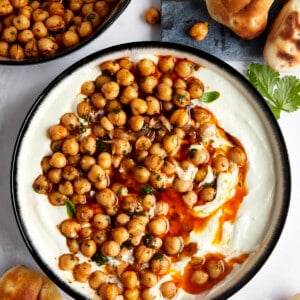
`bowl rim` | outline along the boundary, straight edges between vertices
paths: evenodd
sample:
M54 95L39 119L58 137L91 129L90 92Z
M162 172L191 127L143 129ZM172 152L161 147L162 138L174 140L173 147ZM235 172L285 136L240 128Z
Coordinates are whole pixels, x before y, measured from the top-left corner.
M158 41L143 41L141 42L133 42L121 44L103 49L93 53L83 58L70 66L51 81L34 102L27 113L18 133L15 143L11 162L10 185L11 199L15 218L22 237L29 251L39 266L52 281L65 292L69 295L79 300L88 299L75 291L61 279L55 275L35 250L24 225L20 211L19 202L17 193L18 187L18 183L16 180L16 175L18 171L18 156L21 146L23 137L36 110L50 91L54 87L67 76L88 63L98 58L112 53L126 50L154 48L155 49L173 49L182 52L186 52L199 57L219 67L239 81L251 95L253 99L262 111L276 138L281 164L280 166L284 175L282 179L283 185L281 209L269 242L263 250L257 261L241 279L230 287L219 297L210 299L227 299L238 291L243 287L254 277L267 261L278 242L285 225L289 209L291 193L291 172L289 158L284 138L279 125L273 114L265 101L259 93L242 74L227 63L211 54L189 46L170 42Z
M56 54L51 56L45 57L42 56L38 58L26 58L21 60L17 60L9 58L1 57L0 55L0 65L16 66L33 65L41 64L53 61L59 59L77 51L78 50L86 46L91 42L95 40L114 23L117 19L125 10L131 1L132 0L121 0L113 9L109 16L105 19L103 24L91 35L86 38L81 42L74 46L70 48L62 49L64 50Z

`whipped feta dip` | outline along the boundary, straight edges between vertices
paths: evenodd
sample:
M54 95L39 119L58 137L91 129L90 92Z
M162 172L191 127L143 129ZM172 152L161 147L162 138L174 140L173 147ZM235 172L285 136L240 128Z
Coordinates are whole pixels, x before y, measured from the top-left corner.
M274 161L272 148L266 128L259 115L248 99L249 95L239 89L238 84L209 64L194 71L194 76L200 79L205 85L206 91L217 91L221 94L219 99L206 105L200 104L198 100L193 100L193 105L202 105L216 117L220 126L228 133L239 141L246 153L247 159L247 171L245 181L247 192L239 208L234 222L228 221L223 222L220 228L221 207L226 201L234 196L235 188L238 183L238 167L231 163L229 171L219 175L217 179L217 190L214 200L203 205L193 207L194 215L201 218L210 217L203 230L190 232L189 241L198 244L198 251L193 255L202 256L208 253L216 253L224 255L228 260L246 253L250 255L259 247L266 233L274 199L276 182ZM59 117L66 111L74 111L81 84L85 81L92 80L99 74L98 66L103 58L98 58L72 73L56 85L48 94L36 111L22 142L22 150L19 157L19 167L17 181L21 183L18 192L21 201L20 206L22 221L26 229L30 234L30 240L34 249L57 277L70 284L71 288L90 299L101 299L87 284L75 281L71 273L60 270L57 264L57 260L60 255L68 252L65 238L60 233L57 225L67 218L65 207L53 207L45 200L43 195L36 194L32 189L32 183L40 171L40 165L31 163L49 153L49 140L45 133L50 126L56 123ZM176 175L183 180L194 180L196 173L196 168L191 165L186 169L176 165ZM130 55L132 60L137 61L145 57L157 61L154 48L153 53L145 55L143 51L123 52L122 56ZM171 278L169 274L162 277L157 285L150 289L150 294L157 299L164 299L159 289L159 284ZM228 147L228 141L216 133L212 133L213 147ZM238 267L233 269L232 274L208 291L203 292L204 297L209 297L237 271ZM197 295L188 295L180 288L176 295L176 299L196 299ZM202 184L209 184L216 179L210 168ZM174 265L173 269L182 274L186 263L184 260ZM114 59L120 56L120 52L107 55L104 60ZM222 230L222 237L216 243L216 234ZM161 55L167 55L170 50L161 50ZM201 149L201 144L196 144L189 147ZM92 263L92 270L98 269L97 263ZM87 259L79 255L80 260ZM182 54L175 52L175 57ZM197 60L195 56L190 61ZM117 278L110 279L117 282ZM118 263L112 260L111 264Z

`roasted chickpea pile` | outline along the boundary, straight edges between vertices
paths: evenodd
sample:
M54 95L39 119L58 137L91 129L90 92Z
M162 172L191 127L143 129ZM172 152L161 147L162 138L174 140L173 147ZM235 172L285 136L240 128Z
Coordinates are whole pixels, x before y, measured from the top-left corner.
M246 190L244 182L247 168L247 158L244 150L237 140L222 129L213 114L201 104L201 99L206 92L204 83L194 75L195 70L202 67L188 60L169 56L159 56L154 59L145 58L135 62L127 57L101 63L98 77L82 84L76 112L68 112L61 116L59 122L50 127L51 154L44 157L41 162L42 174L37 177L33 184L34 191L47 195L50 203L56 206L65 205L70 216L57 225L61 233L65 236L69 252L61 255L58 260L60 269L73 273L74 280L87 283L103 299L115 299L117 295L123 295L125 299L154 299L153 287L166 299L174 298L179 288L193 295L210 288L225 277L231 270L234 263L241 263L247 256L229 260L217 253L198 255L198 243L190 241L190 232L203 230L209 216L202 218L196 215L193 209L214 200L218 189L217 180L219 175L234 168L238 169L239 177L235 195L228 206L223 210L224 218L219 219L233 221ZM187 262L183 275L175 271L173 264L182 261ZM214 178L209 182L205 181L209 171Z
M94 33L99 27L110 13L119 0L105 0L101 1L93 0L71 0L67 1L57 0L42 1L32 0L1 0L0 7L0 56L9 57L18 60L29 58L48 57L56 54L58 51L72 47Z

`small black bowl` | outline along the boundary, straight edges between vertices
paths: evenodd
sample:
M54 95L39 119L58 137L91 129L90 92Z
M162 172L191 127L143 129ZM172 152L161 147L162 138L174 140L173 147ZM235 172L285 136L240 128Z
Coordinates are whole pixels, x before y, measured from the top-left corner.
M58 58L65 56L78 50L85 46L97 38L110 26L114 23L123 12L129 4L131 0L119 0L119 1L112 10L99 27L91 35L84 39L74 46L66 49L59 50L56 54L49 56L40 56L36 58L27 58L20 60L14 59L7 57L0 56L0 65L29 65L42 63L52 61Z

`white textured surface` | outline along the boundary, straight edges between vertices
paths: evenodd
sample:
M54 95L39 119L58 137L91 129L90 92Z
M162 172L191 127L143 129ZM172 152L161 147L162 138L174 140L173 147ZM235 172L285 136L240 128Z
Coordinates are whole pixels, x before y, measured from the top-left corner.
M97 50L121 43L148 40L160 40L160 26L148 26L143 20L143 13L149 5L160 6L160 0L133 0L125 12L102 36L86 47L68 57L40 65L13 67L0 65L0 151L1 155L0 164L0 189L1 193L0 220L0 274L9 268L17 264L24 264L39 269L25 246L17 227L12 209L9 186L11 159L14 145L20 126L33 102L51 80L66 68L76 61ZM299 150L300 142L296 131L299 123L300 111L290 114L283 114L279 122L288 148L292 170L292 194L288 219L282 235L271 256L260 271L245 287L232 297L232 300L281 300L286 299L300 290L300 256L299 252L300 242L298 237L300 233L300 227L298 223L298 216L300 209L300 204L298 200L300 175L298 168L300 164L300 154ZM244 63L239 62L231 64L243 73ZM64 295L64 299L71 299ZM300 77L300 72L296 73Z

